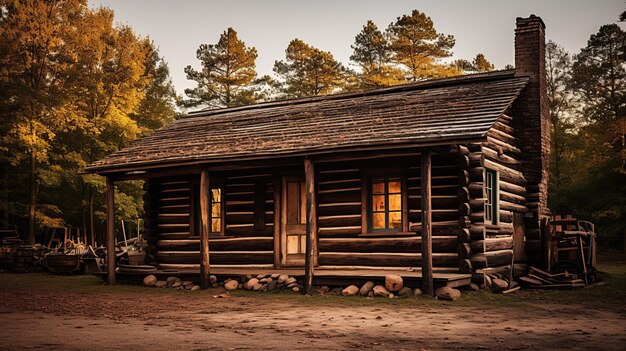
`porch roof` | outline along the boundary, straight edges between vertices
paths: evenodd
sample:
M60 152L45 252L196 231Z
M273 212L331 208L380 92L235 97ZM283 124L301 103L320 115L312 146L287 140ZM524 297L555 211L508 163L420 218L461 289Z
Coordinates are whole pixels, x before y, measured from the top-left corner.
M128 146L86 167L85 172L106 173L130 169L139 170L156 166L165 167L183 163L210 163L244 159L266 158L304 154L311 155L325 152L370 147L383 148L404 145L418 146L428 144L469 141L483 138L495 121L511 104L526 85L528 78L516 76L514 70L507 70L420 82L362 92L356 92L264 103L247 106L214 110L203 110L191 113L163 128L133 142Z

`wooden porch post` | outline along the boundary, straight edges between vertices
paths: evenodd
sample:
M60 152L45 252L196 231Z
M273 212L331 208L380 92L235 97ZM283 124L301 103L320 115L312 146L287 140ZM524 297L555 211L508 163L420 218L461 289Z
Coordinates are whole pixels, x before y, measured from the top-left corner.
M315 175L313 162L307 157L304 162L305 169L306 187L306 245L305 268L305 291L308 295L312 293L313 284L314 268L317 263L317 254L318 250L317 245L317 234L318 230L317 221L317 205L315 187Z
M107 177L106 180L107 228L106 242L107 258L107 282L109 286L114 285L116 279L115 275L116 265L115 242L115 224L114 189L114 182L111 177Z
M208 170L204 169L201 171L200 190L200 203L201 225L200 241L201 253L200 278L200 285L202 289L207 289L210 283L209 278L210 267L209 256L209 233L210 229L209 218L209 211L211 211L210 204L210 179Z
M421 245L422 251L421 255L422 269L422 286L424 294L434 296L432 256L432 222L431 199L431 169L432 161L430 151L424 151L421 157L421 204L422 226L422 236Z

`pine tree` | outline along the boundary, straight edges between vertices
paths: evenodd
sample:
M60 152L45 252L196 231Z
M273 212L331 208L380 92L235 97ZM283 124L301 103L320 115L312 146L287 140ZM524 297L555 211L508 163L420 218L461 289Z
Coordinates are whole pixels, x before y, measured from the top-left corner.
M402 71L392 65L391 58L392 53L388 39L371 20L368 20L361 31L355 38L355 42L351 47L354 53L350 56L350 60L356 63L362 71L356 75L357 82L359 88L364 89L380 87L401 84L404 80Z
M461 71L465 73L476 73L493 71L496 67L488 61L482 53L479 53L471 62L467 60L463 59L455 60L453 64L455 66Z
M282 79L278 87L285 97L290 98L296 98L315 95L324 95L332 93L339 89L344 85L345 69L340 63L336 61L330 52L326 52L311 46L299 39L295 39L291 41L286 50L286 57L284 61L276 61L274 65L274 72Z
M390 39L393 62L406 67L406 80L415 81L431 78L443 77L460 74L457 66L440 64L440 59L452 56L451 50L455 44L455 38L451 35L445 35L437 32L431 18L419 11L413 10L411 15L405 15L397 18L396 22L390 24L387 29Z
M201 61L201 70L196 70L189 65L184 69L188 79L197 82L197 87L192 89L186 89L185 93L189 98L182 103L186 107L206 106L212 108L230 107L250 104L255 102L258 98L255 91L251 86L255 83L256 76L255 63L258 54L254 47L246 47L244 42L239 39L236 32L233 28L229 28L221 35L217 44L201 44L195 56Z

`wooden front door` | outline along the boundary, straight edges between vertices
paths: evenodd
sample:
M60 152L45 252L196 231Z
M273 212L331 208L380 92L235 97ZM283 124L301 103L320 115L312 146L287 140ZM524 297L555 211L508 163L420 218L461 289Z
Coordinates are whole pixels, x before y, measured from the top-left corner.
M306 184L304 178L300 177L284 177L282 186L281 227L281 244L282 258L281 262L283 266L304 266L305 261L306 239Z

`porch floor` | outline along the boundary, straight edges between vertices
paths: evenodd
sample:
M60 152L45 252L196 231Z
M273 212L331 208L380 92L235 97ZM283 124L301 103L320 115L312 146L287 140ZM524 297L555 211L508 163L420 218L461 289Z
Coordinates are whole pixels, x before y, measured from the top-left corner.
M421 285L422 272L418 270L360 269L340 269L316 268L314 274L314 285L337 285L360 284L370 280L377 282L383 282L385 275L390 274L398 275L402 277L406 285L413 286L417 286ZM224 277L230 277L251 274L264 274L268 275L275 274L284 274L297 277L304 277L304 268L280 268L258 267L212 267L209 274ZM116 277L123 281L131 280L151 274L158 276L156 277L173 276L185 277L190 280L199 280L200 270L159 270L151 273L135 272L117 272ZM463 286L471 283L472 274L453 273L433 272L434 283L436 287L446 286L453 287ZM106 277L106 272L98 274Z

